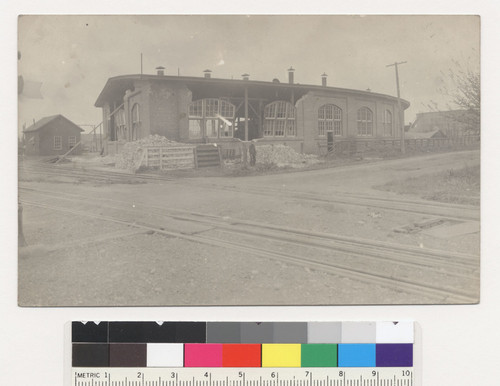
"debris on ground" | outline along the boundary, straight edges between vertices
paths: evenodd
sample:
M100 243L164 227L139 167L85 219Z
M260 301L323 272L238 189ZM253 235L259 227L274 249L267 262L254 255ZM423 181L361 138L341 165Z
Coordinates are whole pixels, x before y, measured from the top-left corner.
M273 164L279 167L287 166L294 167L302 167L320 162L317 155L302 154L298 153L292 148L288 146L280 144L274 145L258 145L257 148L256 162L259 164Z
M398 233L402 233L411 234L419 232L423 230L435 227L451 221L444 219L440 219L436 219L424 220L419 222L415 222L411 224L398 228L394 229L394 232Z
M43 162L50 163L67 163L72 162L67 158L62 158L61 156L57 156L57 157L44 160L43 161Z
M115 155L110 155L102 156L95 153L93 155L91 154L71 157L71 162L74 164L84 166L113 166L115 163Z

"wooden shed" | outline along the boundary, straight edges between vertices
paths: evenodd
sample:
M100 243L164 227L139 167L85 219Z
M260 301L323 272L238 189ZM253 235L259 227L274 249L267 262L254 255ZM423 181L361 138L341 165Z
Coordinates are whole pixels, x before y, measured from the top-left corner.
M80 143L82 129L77 125L68 119L61 115L53 115L55 116L44 117L23 131L25 143L24 150L26 155L37 156L52 156L64 154ZM82 149L80 144L71 154L81 154Z

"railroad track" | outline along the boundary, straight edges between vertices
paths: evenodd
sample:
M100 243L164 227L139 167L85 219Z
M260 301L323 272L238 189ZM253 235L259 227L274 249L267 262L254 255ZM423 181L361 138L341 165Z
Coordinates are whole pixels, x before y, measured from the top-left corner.
M47 176L73 178L78 181L85 181L107 183L122 183L126 184L133 183L142 183L158 181L171 181L175 178L165 175L157 175L135 174L110 170L102 170L80 167L75 167L63 165L42 164L25 164L20 167L20 176L24 173L33 174L41 176Z
M382 197L364 194L336 191L328 194L323 194L315 192L300 192L268 187L247 186L237 187L226 184L200 183L200 181L181 180L183 184L195 184L199 189L201 185L206 189L234 191L246 194L255 194L265 196L272 194L296 200L329 204L339 204L355 206L362 206L393 211L420 214L438 218L443 218L453 221L480 221L480 212L478 207L456 204L430 202L430 201ZM24 170L33 173L46 174L56 176L72 177L76 179L107 183L136 183L178 181L180 180L167 175L145 174L128 174L121 172L74 168L62 165L40 164L23 165Z
M480 221L480 212L478 207L468 205L428 202L430 201L382 197L336 191L327 195L319 193L289 191L291 190L266 187L246 186L242 188L228 185L218 185L212 187L215 189L257 194L267 196L271 194L286 198L305 201L334 204L341 204L357 206L364 206L386 210L422 214L434 217L445 217L446 219L458 221Z
M240 251L261 257L304 266L348 278L412 293L425 295L439 302L469 303L477 300L471 288L479 288L478 279L479 260L477 256L446 251L422 249L414 247L290 228L255 222L224 218L207 214L155 206L141 205L141 213L131 209L130 202L99 198L89 199L82 195L49 191L31 190L34 195L30 200L30 190L21 187L22 202L26 204L122 224L191 241ZM178 232L174 229L166 230L163 224L167 218L185 222L206 225L207 229L201 233L195 234ZM310 251L299 255L291 251L282 251L283 246ZM408 272L419 271L420 279L414 279ZM83 211L72 209L75 207L90 207ZM264 241L272 246L262 247ZM40 203L42 197L48 201ZM65 201L70 207L64 207Z

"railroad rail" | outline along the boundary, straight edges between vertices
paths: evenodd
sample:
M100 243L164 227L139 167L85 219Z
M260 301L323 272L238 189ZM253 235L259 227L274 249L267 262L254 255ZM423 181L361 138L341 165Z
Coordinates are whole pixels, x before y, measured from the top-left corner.
M259 187L253 186L237 187L222 183L205 183L198 181L193 181L185 179L181 180L172 176L157 174L130 174L123 172L98 170L94 169L88 170L68 167L61 165L31 164L22 166L24 170L28 172L63 177L74 178L78 181L87 180L91 182L114 183L139 183L171 181L189 185L195 183L198 188L202 186L206 189L234 191L249 194L263 195L276 194L290 199L329 204L339 204L355 206L364 206L392 211L421 214L448 219L454 221L462 221L467 220L480 221L480 212L476 206L446 203L439 203L422 200L394 198L388 198L364 194L336 191L327 195L315 192L300 192L268 187Z
M476 206L433 202L422 200L377 197L364 194L336 191L327 195L319 193L290 191L285 189L266 187L246 186L243 188L227 185L217 185L214 189L222 189L230 191L236 191L261 195L278 194L282 197L298 200L325 203L350 205L357 206L365 206L393 211L423 214L435 217L446 217L447 219L460 221L465 220L470 220L479 221L480 217L480 212Z
M479 264L478 256L447 251L423 249L410 246L309 231L256 222L225 218L208 214L163 207L141 204L141 213L131 209L130 202L58 192L48 190L26 189L21 186L20 191L23 204L117 223L140 229L204 244L231 249L261 257L293 264L368 283L383 286L390 289L428 296L439 302L468 303L478 301L475 292L478 288ZM208 228L200 233L179 232L174 229L165 229L165 218L204 225ZM286 251L286 246L309 251L300 255L293 251ZM419 277L415 278L408 274L412 270L418 270ZM74 210L75 204L85 210ZM263 241L270 245L263 247Z

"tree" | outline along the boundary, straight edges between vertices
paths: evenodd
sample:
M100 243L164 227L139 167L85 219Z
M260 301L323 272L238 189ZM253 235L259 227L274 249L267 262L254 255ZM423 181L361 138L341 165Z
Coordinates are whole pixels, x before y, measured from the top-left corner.
M480 121L480 74L470 69L464 70L460 70L456 72L450 71L450 78L455 87L450 94L452 103L462 110L466 110L473 121L472 123L476 125L479 131Z
M480 104L481 100L480 91L480 75L478 71L473 70L469 67L464 70L460 64L455 60L456 70L450 69L447 76L443 74L443 83L446 85L437 90L443 95L448 98L450 102L446 106L449 114L446 116L451 120L456 122L465 128L469 134L480 134ZM437 107L437 103L433 102L429 106L432 111L442 111ZM463 111L461 114L457 114L457 110Z

